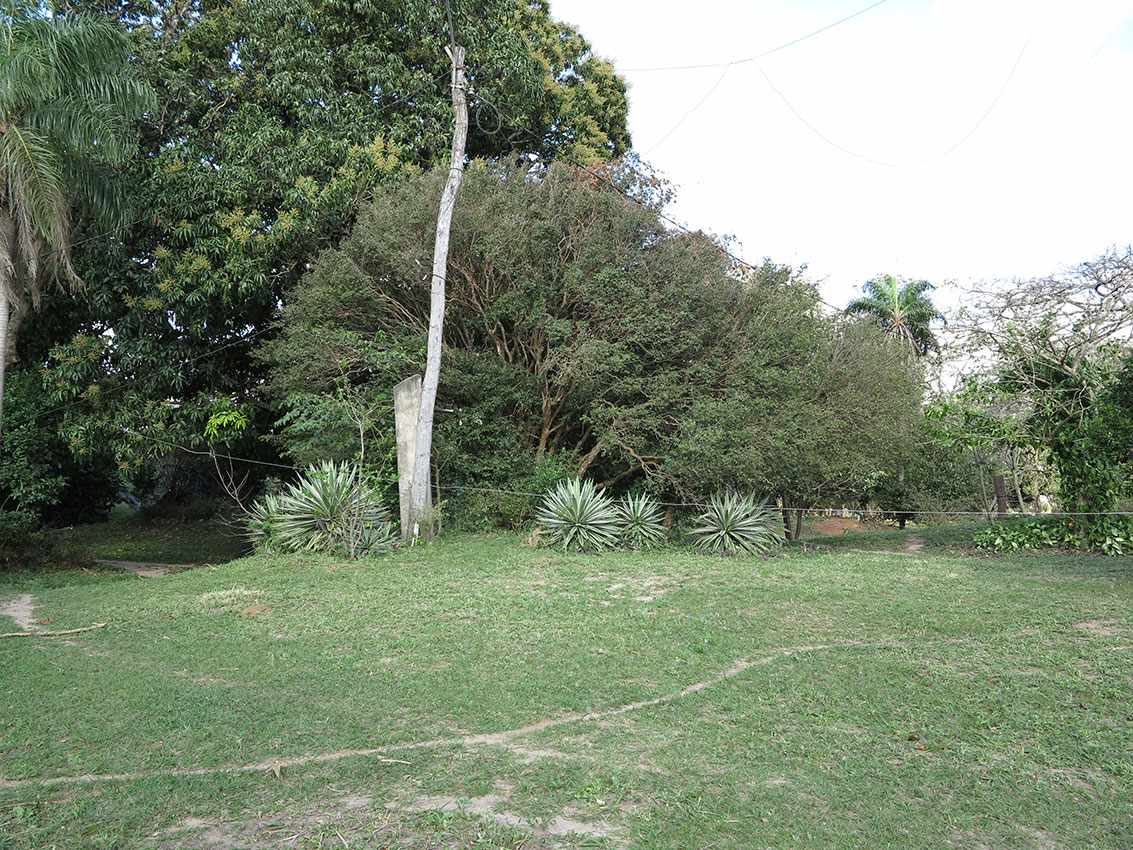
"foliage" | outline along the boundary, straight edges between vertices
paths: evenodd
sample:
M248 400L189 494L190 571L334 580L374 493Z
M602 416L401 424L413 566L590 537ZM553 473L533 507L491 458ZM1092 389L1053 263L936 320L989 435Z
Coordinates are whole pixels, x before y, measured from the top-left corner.
M1060 277L1034 279L986 292L974 293L961 317L963 350L971 360L991 363L991 368L969 379L968 395L978 413L964 413L964 421L974 425L972 441L993 439L1047 453L1059 479L1061 507L1084 516L1079 521L1082 538L1090 538L1091 515L1111 510L1133 483L1129 446L1133 433L1133 359L1129 354L1133 325L1133 249L1123 253L1111 252Z
M1053 548L1069 549L1082 547L1113 556L1133 555L1133 516L1104 516L1090 522L1084 540L1078 522L1072 517L1059 517L1015 519L995 523L973 534L973 541L978 548L999 552Z
M661 544L667 538L660 504L656 499L646 493L632 493L622 497L617 506L622 522L622 542L630 548L638 549Z
M548 493L536 515L542 538L548 545L557 546L569 551L599 551L617 547L622 531L622 521L615 503L603 492L597 489L592 481L575 478L561 482Z
M45 284L54 276L72 286L78 283L71 261L71 231L73 207L88 212L99 227L122 217L126 200L113 170L132 156L136 141L134 121L154 105L153 90L135 78L128 61L128 43L121 30L100 17L55 12L50 5L34 0L5 0L0 9L0 169L0 412L7 366L16 359L19 330L30 310L39 306Z
M867 317L878 325L883 332L922 357L940 348L931 327L934 322L941 321L944 317L928 297L934 286L926 280L903 280L890 275L883 275L869 280L863 286L863 296L850 302L846 309L847 314Z
M890 344L874 328L850 326L824 313L814 287L788 268L768 263L755 270L737 268L712 238L670 231L651 205L668 191L631 162L610 166L623 192L640 191L644 206L627 203L622 193L559 163L542 172L474 162L467 171L453 233L448 274L444 357L434 452L442 491L455 509L483 515L485 498L465 498L460 488L534 489L523 483L544 457L613 489L700 497L726 487L777 493L798 504L865 493L901 440L911 440L922 394L918 372L894 361ZM291 295L280 336L267 347L271 394L294 415L298 398L306 415L332 396L343 372L376 396L419 367L428 312L429 240L443 173L428 173L381 187L348 239L323 255ZM303 443L285 429L286 450L296 452ZM381 427L392 433L392 409Z
M36 516L26 512L0 510L0 567L26 565L29 560L38 557L37 551L42 544L39 533L40 524Z
M71 5L105 14L130 32L140 73L159 93L159 107L143 127L142 150L131 171L132 195L144 212L119 242L91 229L75 260L87 284L77 309L38 325L36 334L50 343L50 387L56 402L75 401L68 438L87 445L116 445L126 463L169 451L164 443L126 438L127 428L198 448L216 399L228 399L249 415L249 438L268 433L279 414L261 394L265 367L252 355L271 335L279 306L322 250L339 242L378 185L427 167L446 156L452 124L445 6L428 0L388 3L335 0L236 0L213 4L167 0L77 0ZM624 84L575 29L553 21L545 3L487 0L456 10L457 26L476 88L468 150L474 156L522 155L546 161L567 153L589 160L617 155L629 147ZM297 391L289 400L297 429L311 424L318 414Z
M249 512L247 519L249 537L257 547L285 551L317 551L357 557L380 553L392 547L394 536L387 512L373 488L355 464L327 462L310 467L294 482L277 494L268 492Z
M692 529L691 534L698 548L723 555L746 554L766 554L783 543L784 529L781 519L773 508L768 507L766 500L759 502L753 496L740 494L732 491L711 496L705 510L697 519L698 525Z
M94 521L105 517L115 499L121 483L118 469L113 457L102 451L77 455L58 432L61 414L53 409L36 372L28 369L14 371L7 389L9 403L4 429L0 434L0 510L12 509L36 515L45 523L55 526Z

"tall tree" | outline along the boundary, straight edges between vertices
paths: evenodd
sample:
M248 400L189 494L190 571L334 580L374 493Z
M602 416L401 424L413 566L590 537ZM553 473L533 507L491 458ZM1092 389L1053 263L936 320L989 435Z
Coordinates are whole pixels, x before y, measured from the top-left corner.
M140 68L159 93L160 106L143 132L143 156L135 160L134 191L146 213L122 240L92 239L75 256L87 284L82 313L52 328L57 344L47 378L57 404L75 401L64 427L84 443L118 443L132 430L183 443L199 440L214 404L235 403L252 415L252 435L264 432L276 416L259 391L265 374L253 354L268 337L288 294L321 252L338 243L378 186L447 159L451 129L450 69L443 49L449 39L443 7L434 0L187 0L70 0L120 21L133 35ZM515 0L462 1L454 9L466 54L471 95L468 157L494 157L513 152L547 161L563 150L593 158L616 156L627 147L624 84L573 29L550 24L546 4ZM129 457L163 444L133 436Z
M128 39L112 22L82 15L55 14L41 2L6 0L0 7L0 424L2 420L4 380L8 365L15 360L18 332L29 310L38 306L46 284L54 278L70 288L79 282L71 263L72 213L77 205L102 223L122 216L124 196L114 178L113 167L122 163L136 147L135 121L154 104L153 91L130 73Z
M918 355L923 356L939 347L931 327L933 322L943 320L943 316L932 303L929 294L935 287L926 280L903 280L890 275L881 275L866 282L863 286L863 296L851 302L846 309L847 314L867 317L876 322L886 334L900 341Z

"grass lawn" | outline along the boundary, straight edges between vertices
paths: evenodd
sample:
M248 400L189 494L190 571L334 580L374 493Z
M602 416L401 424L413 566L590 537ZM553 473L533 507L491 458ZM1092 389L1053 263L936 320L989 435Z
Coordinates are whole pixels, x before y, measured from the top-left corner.
M0 848L467 848L624 847L665 848L1131 848L1133 842L1133 571L1128 560L1070 556L972 557L927 545L916 553L847 550L790 551L770 560L712 558L675 550L582 557L524 547L512 536L462 536L358 564L317 557L255 557L151 579L87 571L0 574L0 604L22 596L48 630L108 622L108 627L67 638L0 639Z

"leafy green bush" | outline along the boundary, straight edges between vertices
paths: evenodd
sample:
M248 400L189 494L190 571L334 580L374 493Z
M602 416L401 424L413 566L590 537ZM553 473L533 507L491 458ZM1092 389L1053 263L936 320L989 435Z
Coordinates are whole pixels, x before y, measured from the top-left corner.
M561 546L564 550L585 551L599 551L616 547L622 533L622 519L616 506L610 498L596 488L592 481L575 478L561 482L547 494L536 518L542 537L550 546Z
M300 478L277 494L268 492L249 512L246 520L249 537L257 547L287 551L317 551L357 557L386 551L393 546L394 533L386 510L372 485L354 464L328 462L308 468Z
M0 511L0 566L25 566L32 561L38 561L43 553L39 550L43 544L39 531L40 525L36 516L28 512L16 511Z
M470 531L498 528L513 530L525 527L532 521L543 497L528 494L545 493L561 482L572 477L568 463L558 456L546 456L532 463L522 455L511 454L507 456L515 473L498 482L491 480L460 486L445 496L445 526Z
M712 496L706 509L698 518L698 525L692 529L691 533L697 547L714 553L730 555L739 553L754 554L765 554L783 544L784 530L781 519L775 511L767 506L766 501L757 502L752 496L742 496L734 491Z
M1079 537L1072 522L1064 518L1035 518L1009 520L995 523L976 532L973 536L973 541L978 548L999 552L1004 552L1046 548L1073 548L1078 545Z
M998 552L1005 552L1056 548L1067 549L1085 548L1116 556L1133 554L1133 517L1105 516L1090 521L1083 532L1078 520L1068 517L1040 517L997 522L973 534L973 542L978 548Z
M622 521L622 541L631 548L644 548L663 543L666 538L666 530L664 526L661 507L657 500L646 494L629 494L616 505Z

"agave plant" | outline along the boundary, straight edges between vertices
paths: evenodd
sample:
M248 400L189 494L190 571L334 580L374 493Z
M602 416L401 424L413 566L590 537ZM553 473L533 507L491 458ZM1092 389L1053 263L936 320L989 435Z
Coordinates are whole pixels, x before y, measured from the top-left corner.
M622 541L631 548L644 548L663 543L666 536L660 504L653 497L646 494L631 494L624 497L617 505L622 524Z
M598 551L616 547L620 538L622 522L618 509L610 498L596 488L593 482L576 478L563 481L548 493L536 515L536 520L541 530L541 539L553 546L561 546L564 550L585 551Z
M258 544L290 551L314 551L340 553L353 557L384 551L392 545L393 533L388 514L375 491L355 464L326 462L308 468L300 478L277 495L267 495L253 507L248 516L249 536Z
M699 525L691 531L697 547L717 554L764 554L782 544L784 532L781 520L774 511L767 506L766 501L757 502L753 497L729 492L715 495L709 500L707 508L698 518Z
M279 512L279 497L278 493L268 492L248 510L246 516L246 535L255 549L271 549L274 545L273 537L275 526Z

